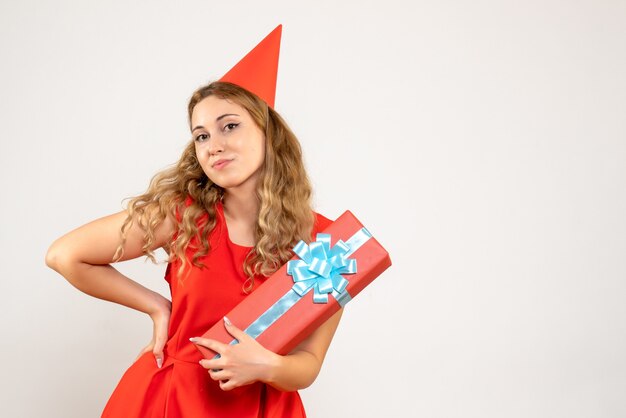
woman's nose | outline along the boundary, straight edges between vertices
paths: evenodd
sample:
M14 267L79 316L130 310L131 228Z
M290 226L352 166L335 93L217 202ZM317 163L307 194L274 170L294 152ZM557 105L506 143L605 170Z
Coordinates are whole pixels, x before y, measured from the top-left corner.
M225 139L220 135L214 135L209 141L209 153L212 155L223 152L226 144L225 143Z

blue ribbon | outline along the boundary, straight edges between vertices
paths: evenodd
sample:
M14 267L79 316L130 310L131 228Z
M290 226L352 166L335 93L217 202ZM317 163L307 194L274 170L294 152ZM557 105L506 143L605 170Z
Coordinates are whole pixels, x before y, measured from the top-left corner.
M245 333L256 339L260 335L303 297L313 289L313 303L328 303L328 294L330 293L342 308L352 299L346 288L349 282L342 274L353 274L357 272L356 259L347 258L372 237L367 228L362 228L345 242L340 240L331 248L331 234L317 234L316 240L307 245L304 241L300 241L293 250L300 260L290 260L287 265L287 274L293 277L294 284L291 289L271 306L245 329ZM233 339L230 344L237 344L239 340Z
M334 247L330 248L331 235L319 233L314 242L308 245L302 240L294 248L295 254L299 256L301 260L292 260L287 263L287 274L293 276L294 283L292 290L301 297L313 289L313 303L328 303L328 294L335 292L341 294L346 288L349 282L341 274L353 274L357 271L355 259L349 259L345 256L351 248L340 239Z

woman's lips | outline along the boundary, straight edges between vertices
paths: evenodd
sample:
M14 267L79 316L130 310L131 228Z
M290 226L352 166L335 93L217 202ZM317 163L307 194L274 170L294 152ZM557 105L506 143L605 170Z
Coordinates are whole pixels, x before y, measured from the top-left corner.
M219 161L213 165L213 168L217 170L221 169L230 163L233 160L223 160Z

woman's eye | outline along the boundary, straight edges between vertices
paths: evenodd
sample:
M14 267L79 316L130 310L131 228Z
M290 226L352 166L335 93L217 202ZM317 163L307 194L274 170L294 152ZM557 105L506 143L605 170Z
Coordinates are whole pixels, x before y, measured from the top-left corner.
M224 129L225 131L229 131L233 129L237 126L238 126L238 123L229 123L225 125Z
M195 137L196 141L201 142L207 139L209 137L205 134L201 134Z

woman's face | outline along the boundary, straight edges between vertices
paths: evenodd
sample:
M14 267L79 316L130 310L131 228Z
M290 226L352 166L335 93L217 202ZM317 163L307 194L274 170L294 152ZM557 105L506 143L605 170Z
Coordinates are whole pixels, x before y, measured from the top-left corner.
M227 190L254 190L264 161L265 151L265 136L245 108L233 102L214 96L210 96L201 100L193 109L191 119L192 135L195 145L196 156L205 173L211 181Z

